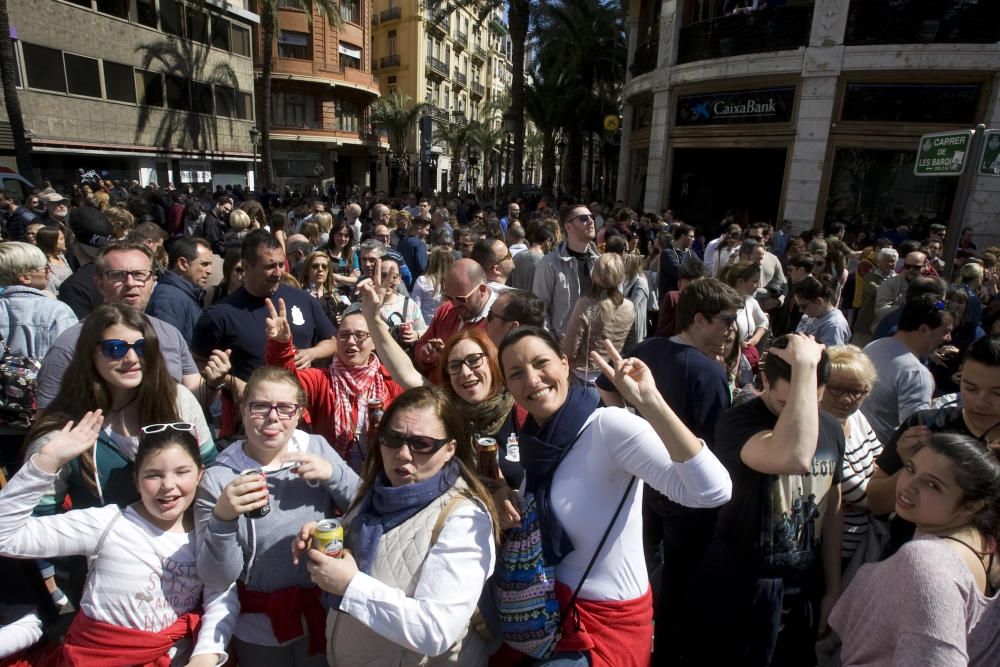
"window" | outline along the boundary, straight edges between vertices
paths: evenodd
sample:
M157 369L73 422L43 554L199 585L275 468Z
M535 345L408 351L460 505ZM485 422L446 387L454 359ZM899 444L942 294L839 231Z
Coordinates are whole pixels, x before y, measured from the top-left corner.
M248 93L237 91L236 95L237 101L236 112L238 120L253 120L254 116L253 109L252 95Z
M842 115L842 120L894 122L974 124L980 95L980 84L847 84Z
M129 0L97 0L97 11L114 16L118 18L125 19L129 19Z
M393 75L388 77L387 81L389 85L395 85L397 82L397 76Z
M361 69L361 61L362 53L361 48L345 42L340 42L338 50L340 62L343 67Z
M361 4L360 0L341 0L341 16L344 21L356 24L360 24L361 8Z
M241 56L250 57L251 53L250 46L250 32L248 28L233 24L232 27L232 52Z
M103 63L105 89L106 99L135 104L136 100L136 86L132 66L105 61Z
M388 51L387 55L397 55L398 43L396 30L390 30L388 33Z
M191 111L191 104L189 87L187 80L181 77L170 75L166 75L166 102L168 108L183 111Z
M187 34L189 39L204 44L210 44L208 20L208 14L189 7L186 10Z
M98 63L96 59L65 53L64 57L68 84L68 92L77 95L101 98L100 73Z
M176 0L160 0L160 12L161 28L164 33L180 37L184 36L183 30L182 7Z
M158 22L155 0L136 0L136 20L139 24L156 29Z
M192 111L198 113L208 114L210 115L214 113L213 100L213 92L210 84L197 82L190 82L192 106Z
M16 83L16 87L20 88L24 86L21 78L20 57L17 47L17 41L12 39L12 48L14 56L14 66Z
M135 69L135 76L136 87L138 92L140 105L162 107L164 106L163 79L161 74Z
M211 42L214 47L225 50L230 50L230 31L231 25L229 21L217 16L212 16Z
M311 59L311 54L310 35L306 33L281 30L278 37L278 46L279 58L296 59Z
M65 73L62 60L62 53L57 50L26 43L22 43L28 87L51 91L66 92L66 86Z
M352 132L357 132L360 125L360 111L358 105L352 102L341 100L336 100L337 129L341 131Z
M275 124L291 127L319 127L315 117L316 105L315 96L303 94L277 92L273 97L272 113Z
M236 117L236 104L235 91L232 87L216 84L214 87L214 91L216 115L231 118Z

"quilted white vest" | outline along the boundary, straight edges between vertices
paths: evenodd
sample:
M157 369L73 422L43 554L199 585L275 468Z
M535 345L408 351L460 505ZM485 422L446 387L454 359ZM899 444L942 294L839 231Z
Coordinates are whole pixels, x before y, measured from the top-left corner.
M430 667L440 665L454 665L473 667L486 667L489 655L487 646L477 632L467 625L455 643L442 656L430 657L421 655L393 643L379 635L349 615L336 610L330 610L327 620L327 656L330 667ZM432 532L439 514L452 498L467 490L467 484L460 478L452 488L404 523L383 535L371 574L375 579L404 591L407 596L412 596L419 578L423 563L430 548ZM347 523L353 517L348 514Z

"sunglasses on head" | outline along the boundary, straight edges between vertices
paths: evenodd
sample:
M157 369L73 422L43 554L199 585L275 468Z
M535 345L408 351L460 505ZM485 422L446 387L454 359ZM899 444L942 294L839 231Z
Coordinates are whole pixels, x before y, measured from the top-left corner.
M451 442L452 438L434 438L429 436L411 435L407 435L388 429L382 433L380 440L381 445L391 449L400 449L404 444L407 445L411 453L420 454L430 454L437 451L446 444Z
M135 351L137 357L142 358L144 355L144 339L139 339L130 344L123 340L119 339L107 339L99 342L98 345L102 353L106 358L114 360L119 360L126 356L130 349Z
M149 435L162 432L168 429L181 432L193 432L195 428L193 424L185 422L177 422L173 423L169 423L153 424L142 427L141 432L144 435Z

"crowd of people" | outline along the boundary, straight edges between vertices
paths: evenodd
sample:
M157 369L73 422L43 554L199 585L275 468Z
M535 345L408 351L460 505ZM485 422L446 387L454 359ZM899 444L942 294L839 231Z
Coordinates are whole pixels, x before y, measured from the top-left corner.
M643 667L650 665L992 665L1000 662L1000 562L1000 248L979 248L965 229L953 265L942 256L946 229L792 230L728 216L707 236L670 211L638 213L623 205L518 198L495 210L470 196L426 197L354 191L344 198L223 189L196 192L98 181L75 186L67 198L48 186L19 203L0 196L0 333L3 337L0 504L0 665L441 665Z

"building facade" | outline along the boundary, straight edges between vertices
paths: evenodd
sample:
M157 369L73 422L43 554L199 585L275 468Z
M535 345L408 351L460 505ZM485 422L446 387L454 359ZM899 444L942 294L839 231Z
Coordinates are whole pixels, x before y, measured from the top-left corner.
M239 0L188 4L174 0L9 0L8 8L17 64L19 97L36 173L27 178L47 178L60 187L78 181L80 173L92 171L109 179L138 179L141 183L209 185L245 184L252 159L251 129L254 123L254 109L251 29L259 19Z
M629 3L629 72L624 92L623 141L619 167L618 198L648 211L669 208L711 232L728 212L740 220L789 221L793 229L819 227L836 220L863 226L937 222L947 224L957 212L958 177L916 177L914 168L920 136L930 132L1000 126L1000 3L983 0L822 0L787 3L757 11L730 8L750 6L717 0L634 0ZM972 225L981 241L1000 242L1000 175L974 176L963 224Z
M496 102L508 94L511 74L509 36L502 13L498 10L483 19L465 9L458 8L446 15L440 15L417 0L374 0L373 24L377 22L373 44L373 65L384 95L397 92L414 100L429 103L428 113L436 123L469 121L492 125L500 122ZM474 155L449 155L445 146L436 144L431 149L435 156L430 181L435 189L447 190L451 171L459 169L459 189L474 189L482 180L482 158ZM411 187L419 187L419 132L415 127L407 157L410 162Z
M341 21L334 24L318 13L310 18L302 8L303 2L279 2L278 25L273 52L271 98L271 147L276 186L302 192L314 186L325 192L332 179L341 193L355 187L378 187L380 142L371 126L369 108L379 95L379 86L373 75L372 49L372 0L341 0ZM260 82L262 34L257 30L257 75Z

